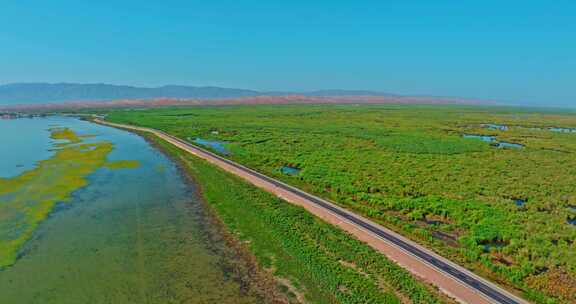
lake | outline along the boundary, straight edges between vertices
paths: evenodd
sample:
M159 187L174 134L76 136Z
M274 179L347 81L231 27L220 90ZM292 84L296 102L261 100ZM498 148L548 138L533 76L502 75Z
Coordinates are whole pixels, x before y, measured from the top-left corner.
M74 191L67 202L57 204L35 229L31 237L19 248L17 258L13 264L0 269L0 303L229 303L258 303L258 299L246 293L239 282L233 279L229 272L229 250L217 234L217 230L207 216L196 189L183 177L174 163L139 136L123 131L71 118L51 117L45 118L6 120L0 122L0 139L3 143L0 155L0 184L38 167L37 162L55 157L56 144L63 141L51 139L49 129L55 127L68 128L80 135L96 135L81 139L88 143L109 142L114 146L107 156L107 161L137 161L139 166L101 166L87 176L87 184ZM11 230L0 235L18 234L18 230L11 227L12 219L0 216L0 229ZM3 195L0 190L0 203L10 204L15 195ZM26 204L35 204L34 199Z

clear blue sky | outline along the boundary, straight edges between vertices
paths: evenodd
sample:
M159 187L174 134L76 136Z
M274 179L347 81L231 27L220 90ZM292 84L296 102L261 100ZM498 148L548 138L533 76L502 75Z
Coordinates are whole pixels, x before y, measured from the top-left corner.
M260 1L249 0L209 1L151 1L101 0L97 1L57 0L43 1L5 0L0 7L0 83L25 82L95 82L151 86L167 84L214 85L269 90L305 90L334 88L379 90L395 93L491 98L510 101L562 105L576 105L576 1L501 1L386 0L324 1L320 0Z

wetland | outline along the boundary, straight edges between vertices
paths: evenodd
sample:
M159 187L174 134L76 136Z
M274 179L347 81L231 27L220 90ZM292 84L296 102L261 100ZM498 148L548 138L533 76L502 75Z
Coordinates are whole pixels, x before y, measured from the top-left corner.
M195 186L186 179L175 164L140 136L72 118L50 117L0 121L0 139L3 143L0 157L0 303L258 303L262 300L238 278L234 266L236 258L211 219Z
M576 128L575 112L522 108L450 106L381 105L291 105L287 106L221 107L199 107L112 112L108 116L111 121L161 129L180 138L205 138L228 143L231 159L258 171L333 201L413 239L484 276L517 290L534 303L576 303L576 218L572 206L576 206L576 139L571 132L555 130L572 130ZM301 169L296 175L286 171L285 166Z

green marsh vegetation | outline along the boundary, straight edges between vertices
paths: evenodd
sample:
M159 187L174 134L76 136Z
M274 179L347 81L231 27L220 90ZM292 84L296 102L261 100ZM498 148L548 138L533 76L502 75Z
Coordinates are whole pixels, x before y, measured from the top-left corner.
M448 300L442 297L434 290L418 281L407 272L365 244L353 238L335 227L321 221L303 209L290 204L233 176L206 162L190 155L157 138L152 138L169 153L176 156L200 186L204 198L224 225L237 239L243 243L256 258L259 265L276 277L278 288L286 295L290 302L323 303L440 303Z
M498 282L520 290L530 299L539 303L576 303L576 297L576 208L576 134L549 131L551 127L576 128L576 113L528 109L440 106L401 106L393 105L371 106L323 106L277 106L195 107L113 112L108 117L111 121L151 127L166 131L183 139L198 138L228 142L229 158L334 201L345 207L369 217L436 250L446 256ZM500 142L523 144L524 148L496 148L494 144L477 139L463 138L464 134L493 136ZM282 174L283 165L301 169L296 175ZM488 128L486 124L507 125L508 129Z
M72 129L55 127L50 129L52 139L56 141L53 146L55 153L51 158L38 162L37 167L12 178L0 178L0 269L11 265L15 263L20 248L32 235L40 223L47 218L57 203L65 203L69 201L72 193L88 184L87 177L96 170L103 167L118 169L137 166L138 162L107 162L107 156L113 149L113 144L105 141L95 142L83 142L88 136L79 136Z

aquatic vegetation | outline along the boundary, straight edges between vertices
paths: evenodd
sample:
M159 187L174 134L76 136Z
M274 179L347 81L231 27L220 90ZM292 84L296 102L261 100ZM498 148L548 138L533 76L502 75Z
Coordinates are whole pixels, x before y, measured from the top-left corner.
M233 142L231 159L338 203L431 247L448 257L488 277L523 291L535 303L576 301L560 297L555 291L533 286L563 286L564 282L559 281L544 285L528 285L529 278L556 278L547 274L547 270L555 269L576 278L576 229L566 221L575 217L565 206L576 205L576 140L570 135L536 131L529 128L574 128L576 121L574 113L521 109L476 107L377 105L370 106L334 105L309 106L199 107L113 112L107 117L113 121L161 129L181 138L212 138L219 141ZM506 242L495 257L493 252L485 252L483 243ZM289 176L278 169L287 164L304 169L297 176ZM464 138L463 134L486 136L497 141ZM517 207L512 200L518 197L529 203ZM443 221L438 225L420 224L427 219ZM488 122L500 126L492 128L483 126ZM501 149L495 146L496 142L507 143ZM219 134L210 134L216 128Z
M377 145L387 150L402 153L431 154L455 154L484 151L487 148L485 146L477 143L471 143L457 137L443 136L437 136L433 134L424 134L403 132L396 134L383 136L376 140Z
M74 130L81 130L99 135L93 141L111 141L115 149L108 155L108 159L138 159L141 163L137 169L129 170L98 169L89 175L87 186L73 192L68 203L56 203L49 217L38 226L33 235L19 250L17 262L0 270L0 303L32 303L53 304L76 303L145 303L150 304L191 303L248 304L262 303L249 285L263 284L245 271L244 261L222 238L219 227L212 223L212 216L206 213L204 205L196 195L197 188L183 177L173 162L141 138L123 131L66 118L56 117L50 119L29 121L43 126L18 135L26 139L41 138L49 146L49 132L45 131L50 121L57 121ZM16 235L12 222L24 219L6 215L0 211L0 231L10 230ZM40 152L37 159L47 159L56 153L44 154ZM131 162L121 162L114 165L124 167Z
M107 156L113 149L113 145L109 142L82 143L82 137L78 136L73 130L65 128L53 128L51 134L52 139L68 141L55 143L59 148L53 157L39 162L36 168L25 172L13 178L5 179L0 179L0 237L0 268L12 265L16 260L18 250L31 236L37 227L51 212L56 204L69 202L71 193L88 184L87 176L96 170L107 165Z
M51 133L51 138L57 140L63 140L68 142L62 144L75 144L81 142L81 138L72 130L68 128L58 127L54 127L50 129Z
M131 169L138 168L140 164L139 163L138 161L130 160L121 160L119 161L112 161L108 162L103 166L106 168L114 170L117 169Z

